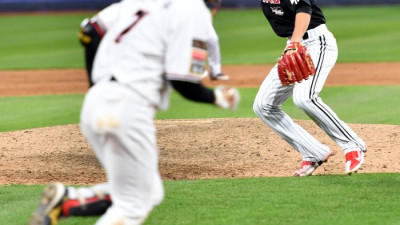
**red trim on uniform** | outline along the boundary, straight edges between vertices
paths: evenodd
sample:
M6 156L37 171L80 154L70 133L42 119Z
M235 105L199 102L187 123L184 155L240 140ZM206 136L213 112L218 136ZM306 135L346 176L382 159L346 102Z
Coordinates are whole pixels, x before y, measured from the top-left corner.
M107 32L107 28L105 24L101 19L101 18L96 17L96 22L105 34Z
M93 26L96 30L102 39L103 35L104 37L104 33L103 31L97 22L95 22L89 21L89 23L93 25Z
M72 208L76 208L82 206L82 204L76 199L69 199L63 203L62 208L62 215L68 218L71 207ZM96 197L89 198L85 199L85 204L90 204L98 201L105 200L111 201L111 199L110 195L106 195L104 199L101 199L96 196Z

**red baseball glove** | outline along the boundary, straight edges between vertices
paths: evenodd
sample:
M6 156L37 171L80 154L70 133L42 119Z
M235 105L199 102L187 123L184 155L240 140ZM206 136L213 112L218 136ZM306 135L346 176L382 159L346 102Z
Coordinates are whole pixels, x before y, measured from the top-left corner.
M278 71L279 77L283 86L290 86L295 84L295 82L301 83L303 79L307 80L311 76L315 75L316 71L312 60L310 56L306 47L299 42L290 42L286 47L282 55L278 60Z

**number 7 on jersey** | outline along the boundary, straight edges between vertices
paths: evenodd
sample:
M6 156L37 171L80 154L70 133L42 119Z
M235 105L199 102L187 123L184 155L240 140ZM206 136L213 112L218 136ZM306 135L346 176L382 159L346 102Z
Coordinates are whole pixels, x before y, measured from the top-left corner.
M136 16L136 20L129 26L122 31L115 40L116 43L120 43L121 40L124 35L130 31L133 27L139 23L141 19L148 14L147 12L140 10L134 15Z

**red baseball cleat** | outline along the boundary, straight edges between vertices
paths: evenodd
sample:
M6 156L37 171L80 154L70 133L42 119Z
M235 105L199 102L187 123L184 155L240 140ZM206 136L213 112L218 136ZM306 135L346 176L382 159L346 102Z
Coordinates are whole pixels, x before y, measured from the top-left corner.
M364 152L360 150L355 150L357 151L352 151L347 153L345 156L346 157L345 172L350 175L353 173L356 173L359 168L360 168L364 161Z
M304 161L303 161L301 165L300 170L296 171L295 170L294 176L300 176L298 177L307 176L311 176L315 169L321 165L325 162L327 162L330 156L334 155L333 154L332 152L328 152L324 158L324 159L318 162Z

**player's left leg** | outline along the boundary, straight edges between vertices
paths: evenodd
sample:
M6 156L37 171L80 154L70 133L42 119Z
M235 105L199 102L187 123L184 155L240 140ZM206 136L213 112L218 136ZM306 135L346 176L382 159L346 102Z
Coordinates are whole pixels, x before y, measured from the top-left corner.
M75 216L98 216L103 215L112 204L108 182L95 185L91 187L82 187L78 188L70 186L66 188L63 184L56 182L58 183L51 183L45 188L38 210L31 218L30 225L52 225L57 224L60 219L64 219ZM154 177L155 183L154 192L152 200L154 207L161 203L163 196L163 189L161 179L159 173Z
M102 184L97 184L91 187L80 187L78 188L70 186L71 187L66 187L67 192L66 197L63 201L61 207L61 217L80 216L98 216L103 215L106 211L112 204L112 200L110 194L110 189L108 183L100 183ZM163 198L163 188L161 178L159 173L157 172L154 177L154 193L152 196L152 201L154 206L160 204Z
M363 162L363 152L366 150L366 146L364 142L346 123L342 121L332 109L323 102L319 95L330 72L336 61L338 53L337 48L336 41L333 36L329 31L324 29L325 30L321 30L321 35L313 40L309 40L306 45L314 61L316 68L316 75L312 77L308 80L296 85L293 91L293 102L301 109L319 126L341 147L346 155L347 161L350 161L350 166L346 168L346 172L349 173L356 171ZM357 155L356 157L362 158L358 162L352 161L354 157L348 157L353 155ZM357 154L349 153L351 152L356 152Z

